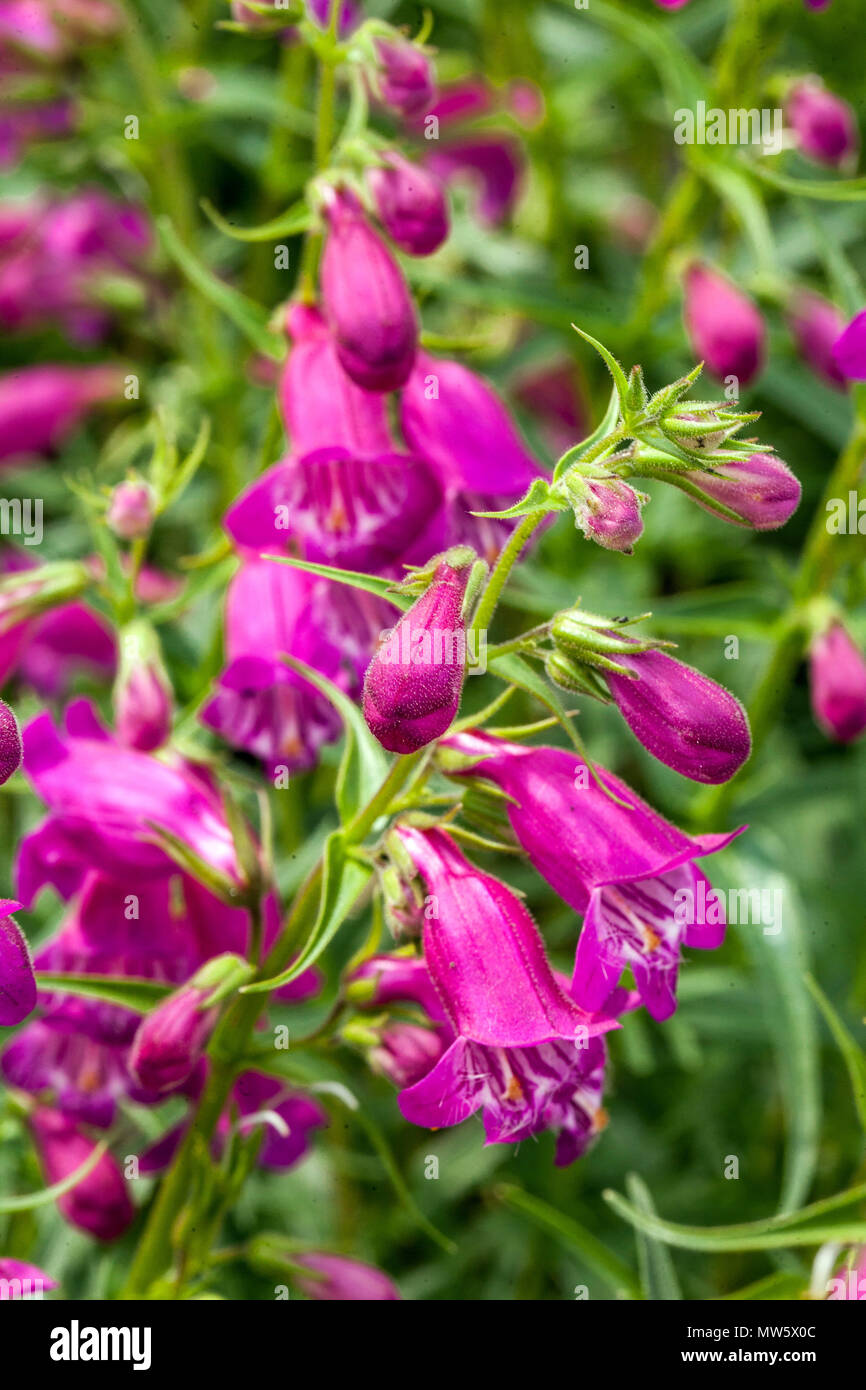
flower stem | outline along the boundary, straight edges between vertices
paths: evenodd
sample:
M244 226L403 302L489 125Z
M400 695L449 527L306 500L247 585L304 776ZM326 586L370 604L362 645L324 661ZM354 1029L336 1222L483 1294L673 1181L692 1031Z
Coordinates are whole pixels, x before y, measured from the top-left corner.
M488 629L511 571L521 552L548 513L545 508L529 513L521 519L498 558L483 593L471 625L470 633L479 633Z

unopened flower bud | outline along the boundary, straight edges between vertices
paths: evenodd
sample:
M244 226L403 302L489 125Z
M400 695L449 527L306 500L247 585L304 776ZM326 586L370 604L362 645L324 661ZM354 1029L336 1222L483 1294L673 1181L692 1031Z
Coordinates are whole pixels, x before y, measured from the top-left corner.
M121 1236L134 1219L134 1209L126 1182L114 1158L105 1152L86 1175L58 1200L59 1209L67 1220L99 1240L110 1241ZM30 1123L48 1182L54 1184L70 1177L92 1157L95 1145L63 1112L39 1107L30 1117Z
M444 558L435 569L432 583L398 623L369 664L364 685L363 710L368 727L383 746L391 752L406 753L420 749L446 731L459 709L466 664L466 636L462 605L471 567L468 563L455 568Z
M120 741L128 747L149 753L162 745L170 733L172 718L171 687L160 656L158 640L151 626L143 621L135 621L122 630L120 637L120 657L118 674L113 693L116 732Z
M399 1089L412 1085L430 1071L444 1053L448 1044L443 1038L442 1032L420 1024L405 1021L397 1021L387 1025L381 1030L380 1039L377 1045L371 1049L369 1059L372 1067L383 1074Z
M435 95L435 82L432 64L421 48L395 33L394 38L376 38L374 45L377 64L373 79L377 97L391 110L403 116L416 115L430 105Z
M414 364L418 331L415 309L406 283L389 249L370 226L356 197L347 191L336 192L327 211L329 225L322 262L321 281L324 313L335 339L340 362L351 379L368 391L393 391L405 384Z
M792 306L789 321L792 334L801 357L815 373L819 377L832 387L844 390L847 384L846 376L835 359L833 349L845 328L845 319L834 304L811 292L802 292L795 297Z
M833 623L813 642L810 653L810 679L812 708L816 721L829 737L843 743L852 742L866 730L866 659L839 621Z
M756 376L763 362L765 341L765 329L762 317L753 302L732 285L729 281L706 266L694 263L685 275L685 322L696 355L705 361L712 374L722 380L734 375L742 386L746 385Z
M814 77L807 77L794 84L788 96L786 114L800 148L805 155L817 162L832 167L837 167L853 159L859 147L859 135L853 110L846 102L825 88L820 80Z
M34 974L29 952L24 936L11 914L22 905L15 900L0 900L0 1026L9 1027L19 1023L31 1013L36 1004L37 994Z
M711 469L672 475L672 480L679 486L685 485L688 492L704 509L733 524L757 530L775 529L786 523L799 504L801 493L801 484L783 461L770 454L757 453L746 459L722 463Z
M305 1277L296 1276L296 1284L308 1298L319 1301L393 1301L401 1299L399 1292L393 1283L378 1269L338 1255L314 1252L306 1252L293 1257L295 1263L309 1272Z
M131 541L145 537L151 529L154 518L153 496L150 488L145 482L129 480L118 484L113 490L106 516L107 523L114 534L124 540Z
M21 736L17 720L12 710L0 699L0 785L6 782L20 766L23 752Z
M173 1090L187 1080L203 1053L217 1016L217 1010L201 1008L210 991L191 982L169 996L144 1018L135 1035L128 1060L129 1071L146 1091L161 1093Z
M396 151L383 155L384 165L368 168L366 178L381 223L391 240L405 253L415 256L425 256L435 252L448 236L448 210L443 187L436 175L421 166L410 162Z
M574 510L575 524L588 540L592 540L605 548L630 554L643 529L641 508L648 499L621 479L586 476L580 473L579 465L564 475L563 484Z

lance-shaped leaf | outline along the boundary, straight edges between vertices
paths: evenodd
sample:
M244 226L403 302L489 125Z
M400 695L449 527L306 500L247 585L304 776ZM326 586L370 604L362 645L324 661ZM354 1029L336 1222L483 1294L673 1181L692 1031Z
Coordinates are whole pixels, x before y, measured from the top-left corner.
M240 227L227 220L213 205L208 199L204 198L199 201L202 209L211 222L225 235L236 240L247 242L266 242L280 236L292 236L307 231L312 221L312 215L305 201L301 200L273 220L251 227Z
M172 992L173 986L144 978L106 976L93 974L36 971L37 985L40 991L56 991L82 997L102 1000L145 1015Z
M261 558L277 563L281 563L373 594L388 601L398 608L405 610L409 608L414 600L411 595L395 590L393 581L371 575L283 555L264 554Z
M616 385L613 386L605 414L594 431L585 439L561 456L554 469L554 481L558 480L568 469L615 429L620 417L620 400Z
M33 1210L51 1204L68 1192L87 1177L105 1155L108 1147L108 1140L103 1140L97 1144L84 1162L78 1168L56 1183L31 1194L15 1197L0 1197L0 1214L10 1214Z
M567 510L569 505L563 498L552 492L547 479L542 476L533 480L523 498L507 509L501 511L473 512L474 516L499 519L507 519L519 517L544 509L551 511Z

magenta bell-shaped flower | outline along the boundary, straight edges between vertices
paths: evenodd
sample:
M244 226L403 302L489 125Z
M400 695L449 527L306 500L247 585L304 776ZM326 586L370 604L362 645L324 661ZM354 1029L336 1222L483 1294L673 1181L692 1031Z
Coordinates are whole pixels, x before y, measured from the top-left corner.
M845 329L845 319L835 305L818 295L810 292L802 292L794 297L789 318L790 328L800 355L815 374L831 387L844 390L846 386L846 375L835 360L833 348Z
M734 375L742 386L749 385L763 365L766 333L763 320L756 306L724 277L704 265L694 264L686 271L684 316L687 330L696 355L706 362L708 369L721 380Z
M309 1271L309 1277L295 1276L295 1283L309 1299L320 1301L395 1301L401 1298L399 1291L389 1278L376 1268L342 1256L317 1252L304 1252L293 1257L296 1264Z
M123 1176L114 1158L106 1152L85 1177L58 1200L58 1207L67 1221L102 1241L111 1241L123 1234L134 1218L134 1208ZM61 1112L40 1107L31 1114L30 1123L49 1185L68 1178L89 1159L96 1145Z
M448 209L443 186L437 177L427 169L411 162L396 151L383 154L383 165L367 168L367 184L374 201L379 219L385 231L399 249L412 256L425 256L435 252L447 238L449 227Z
M522 901L504 884L475 869L441 828L424 831L404 825L397 830L428 891L423 944L426 965L455 1037L429 1074L399 1094L400 1111L412 1123L433 1128L457 1124L481 1108L488 1142L515 1142L550 1128L558 1132L557 1165L577 1158L603 1123L600 1102L604 1063L603 1033L616 1025L612 1015L592 1016L573 1002L548 964L540 934Z
M839 621L833 623L813 642L810 653L810 679L812 708L816 721L829 737L843 743L852 742L866 730L866 659Z
M466 663L466 629L461 610L472 561L455 567L444 558L436 569L431 584L396 625L372 659L367 670L363 695L363 714L369 729L387 750L398 753L415 752L445 732L456 715L460 703Z
M389 109L402 116L416 116L431 104L435 96L435 79L432 63L420 47L395 34L394 38L377 37L373 43L378 64L373 76L377 96Z
M669 1016L676 1007L675 993L681 945L711 950L722 943L725 918L717 903L709 915L698 908L713 901L711 885L692 861L722 849L738 834L687 836L640 799L629 786L605 770L596 769L604 787L598 785L587 766L569 750L549 747L525 747L480 733L460 733L444 746L476 761L459 775L493 782L508 798L505 807L513 833L534 867L568 905L586 918L578 949L573 995L584 1008L611 1010L611 997L625 965L631 968L642 1000L656 1019Z
M346 190L335 191L326 213L329 224L321 266L322 299L325 316L334 336L340 361L351 379L368 391L392 391L404 385L415 361L418 329L416 313L407 284L389 249L370 226L356 197Z
M712 469L685 473L681 477L689 485L690 495L706 510L736 525L757 530L773 530L786 523L799 504L801 493L801 484L783 461L769 454L756 454L744 460L722 463Z
M188 1079L203 1052L216 1020L216 1010L202 1010L201 1005L211 991L191 983L172 994L144 1018L134 1037L127 1065L135 1080L146 1090L159 1093L173 1090Z
M37 1002L36 984L29 951L24 936L11 914L22 906L16 900L0 900L0 1026L9 1027L19 1023L31 1013Z
M845 379L852 380L866 380L866 309L857 314L842 332L832 347L833 361Z
M739 769L752 751L748 718L741 704L730 692L703 674L660 651L648 650L631 657L617 656L617 662L635 673L637 679L606 670L604 674L611 695L633 733L648 751L661 762L697 782L712 784L727 782Z
M44 1291L49 1291L58 1288L58 1282L36 1266L9 1257L0 1257L0 1300L15 1300L32 1297L41 1298Z
M854 113L849 104L825 88L819 79L808 77L794 84L788 96L786 114L802 152L814 161L833 168L852 160L859 149L859 134Z

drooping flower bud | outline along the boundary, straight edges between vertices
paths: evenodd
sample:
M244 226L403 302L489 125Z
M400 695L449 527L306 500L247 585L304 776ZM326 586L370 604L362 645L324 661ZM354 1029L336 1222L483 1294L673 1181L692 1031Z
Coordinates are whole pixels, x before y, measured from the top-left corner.
M607 477L591 476L582 474L578 465L567 472L562 481L574 511L575 524L588 540L592 540L605 548L630 554L643 531L641 508L648 499L645 494L638 492L623 480L613 476Z
M435 570L432 583L395 626L368 666L363 693L363 713L369 729L388 751L403 753L415 752L445 732L456 715L460 703L466 663L466 631L461 609L473 558L464 561L465 551L456 551L454 565L444 557Z
M794 84L788 96L786 115L803 153L818 163L833 167L852 161L859 147L859 135L853 110L845 101L826 89L817 77L807 77Z
M395 151L383 155L383 165L369 168L366 175L367 183L374 200L378 216L389 237L406 255L421 256L432 254L446 239L449 227L447 203L442 185L436 176L425 168L411 162Z
M102 1241L114 1240L124 1233L134 1218L134 1210L124 1178L114 1158L105 1152L86 1175L58 1200L58 1207L65 1218L72 1224ZM31 1114L30 1122L48 1182L52 1184L70 1177L92 1156L95 1145L64 1113L46 1108L39 1108Z
M812 708L816 721L829 737L843 743L852 742L866 730L866 660L842 624L836 620L813 642L810 652L810 680Z
M369 391L395 391L407 381L415 359L417 339L417 316L405 279L386 245L370 226L356 197L347 191L337 191L327 209L328 227L321 271L323 311L336 341L338 354L344 370L360 386Z
M122 630L120 637L120 657L118 674L113 693L116 731L119 739L127 747L148 753L161 746L170 734L172 718L171 687L161 659L158 640L150 624L144 621L135 621Z
M113 490L106 515L107 524L114 534L124 540L131 541L145 537L150 531L154 518L154 507L153 496L150 488L145 482L129 480L117 485Z
M169 996L143 1020L134 1037L127 1064L132 1076L148 1092L161 1093L173 1090L188 1079L203 1052L216 1020L216 1010L201 1007L211 991L191 982Z
M633 677L605 671L609 691L630 729L647 750L661 762L697 782L715 784L730 780L747 759L752 748L748 720L742 705L727 690L699 672L660 651L644 651L632 657L618 656L617 661L634 673Z
M802 292L794 298L789 318L790 328L800 355L816 374L830 386L839 389L846 389L846 377L834 358L833 347L845 328L845 319L835 305L816 294L809 292Z
M338 1255L314 1252L304 1252L293 1257L295 1263L309 1271L308 1277L296 1277L297 1285L307 1297L319 1301L396 1301L401 1297L395 1285L378 1269Z
M762 317L754 304L725 278L702 264L693 264L685 274L685 323L696 355L705 361L710 371L721 380L734 375L741 386L747 385L757 374L763 364L765 341L765 328Z
M799 504L801 493L800 483L784 462L772 455L760 453L739 461L722 463L711 469L671 475L671 481L682 487L706 510L733 524L757 530L775 529L786 523Z
M0 700L0 785L6 782L20 766L23 754L23 749L19 726L13 711L4 702Z
M14 919L10 914L22 906L19 902L12 900L0 900L0 1026L9 1027L19 1023L31 1013L36 1004L37 994L34 973L26 940Z
M429 106L435 97L435 79L431 61L421 48L395 33L393 38L376 37L374 44L377 66L373 74L374 88L379 99L391 110L402 116L414 116Z

